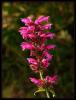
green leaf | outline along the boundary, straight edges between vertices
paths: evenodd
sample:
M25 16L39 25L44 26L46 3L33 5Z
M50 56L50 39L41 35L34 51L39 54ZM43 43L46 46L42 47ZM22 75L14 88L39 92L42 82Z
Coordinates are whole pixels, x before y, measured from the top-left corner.
M36 93L43 92L45 91L45 89L41 87L36 91L35 90L34 95L36 95Z
M56 96L54 90L48 90L52 93L53 97L55 97Z

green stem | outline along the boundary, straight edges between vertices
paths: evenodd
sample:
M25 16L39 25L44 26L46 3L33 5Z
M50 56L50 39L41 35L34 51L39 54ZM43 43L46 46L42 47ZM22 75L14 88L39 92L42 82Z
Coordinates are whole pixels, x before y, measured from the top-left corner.
M42 70L41 72L40 70L40 78L43 79L43 75L42 77L43 73Z
M46 88L46 92L47 98L50 98L48 90Z
M48 90L46 88L46 94L47 98L50 98ZM40 71L40 78L43 79L43 73L44 72Z

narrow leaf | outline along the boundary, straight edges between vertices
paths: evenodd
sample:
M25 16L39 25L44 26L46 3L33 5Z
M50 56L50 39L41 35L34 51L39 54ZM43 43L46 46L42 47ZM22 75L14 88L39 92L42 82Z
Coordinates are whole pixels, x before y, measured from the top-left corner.
M34 92L34 95L36 95L36 93L43 92L46 90L40 87L37 91Z
M49 90L52 94L54 98L56 96L54 91L52 90Z

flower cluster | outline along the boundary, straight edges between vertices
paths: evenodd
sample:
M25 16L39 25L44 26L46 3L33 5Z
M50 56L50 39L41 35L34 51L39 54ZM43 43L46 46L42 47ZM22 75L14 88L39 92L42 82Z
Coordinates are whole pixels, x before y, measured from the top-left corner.
M53 44L51 44L47 45L46 43L47 39L53 39L55 35L47 30L51 29L52 26L53 25L48 22L49 18L49 16L39 16L34 22L31 17L23 18L21 20L25 25L25 26L20 28L19 30L20 34L24 40L25 41L21 43L21 47L23 51L26 50L30 50L30 56L31 57L27 58L27 60L31 69L36 73L44 72L45 69L46 71L49 65L49 62L52 60L53 56L53 55L49 53L49 50L51 50L55 48L57 46ZM39 87L42 87L52 85L56 83L57 81L57 77L56 75L54 76L47 76L43 79L37 79L32 77L30 78L31 82L32 82Z
M57 83L57 75L53 76L47 76L43 79L30 78L30 79L33 83L39 87L47 87L51 85L51 86Z

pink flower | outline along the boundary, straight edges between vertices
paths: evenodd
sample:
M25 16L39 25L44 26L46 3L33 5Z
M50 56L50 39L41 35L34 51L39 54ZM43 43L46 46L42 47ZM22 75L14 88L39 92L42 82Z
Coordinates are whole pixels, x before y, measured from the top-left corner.
M38 79L34 78L29 78L31 81L32 82L37 85L38 83Z
M35 48L32 44L33 43L22 42L21 45L22 50L24 51L26 49L31 50Z
M45 38L46 36L46 34L44 33L38 35L42 38Z
M19 30L20 34L21 34L23 39L28 39L26 38L35 39L36 37L36 35L34 33L35 27L33 26L30 26L26 27L21 27Z
M49 66L48 59L42 59L42 65L45 69L46 68Z
M50 16L40 16L34 21L33 22L31 17L23 18L21 20L25 25L25 26L20 28L19 30L20 34L25 41L26 41L28 42L23 42L21 43L21 47L23 51L26 50L30 50L30 56L32 57L27 58L27 60L31 69L36 73L40 73L40 75L41 75L40 71L44 71L44 68L46 71L49 65L49 61L52 60L53 56L53 55L49 53L49 50L51 50L55 48L57 46L53 44L46 45L46 40L49 39L53 39L55 35L56 34L50 33L52 32L47 32L47 30L51 29L52 24L48 23L49 17ZM48 87L51 85L52 85L56 84L58 79L57 75L53 75L55 76L46 76L45 78L37 79L33 77L28 78L36 85L36 86L41 87L47 88Z
M34 33L35 29L35 27L33 26L29 26L27 27L28 29L28 33L32 33L30 32Z
M36 59L32 58L27 58L28 61L30 65L30 67L33 71L38 72L38 63Z
M26 36L28 35L27 32L27 27L21 27L19 30L20 34L21 34L23 39L28 37Z
M47 24L41 27L42 30L46 30L51 29L52 24Z
M47 33L46 38L53 39L55 36L55 34L48 32L48 35Z
M49 39L53 39L55 36L55 34L49 32L47 33L38 32L38 36L41 38L46 39L44 40Z
M57 83L58 79L57 75L53 75L55 76L47 76L43 79L37 79L32 77L28 79L32 80L30 81L33 82L36 86L40 87L52 85L55 85Z
M53 49L57 46L52 44L51 45L47 45L45 48L48 50Z
M39 87L41 87L45 85L45 84L44 80L33 78L29 78L31 81L32 82Z
M45 17L46 16L39 16L38 19L35 20L35 24L41 24L43 22L48 22L49 16Z
M30 32L34 33L35 27L33 26L30 26L26 27L21 27L19 30L20 33L24 33L22 32L28 33L32 33Z
M49 60L47 61L52 60L53 55L50 54L46 51L44 51L43 54L43 56L47 58Z
M45 81L41 79L39 79L38 82L37 86L39 87L43 87L45 85Z
M27 29L27 27L21 27L19 30L19 31L22 30L26 31Z
M38 67L39 66L35 64L31 64L29 65L33 72L34 71L35 73L39 72Z
M38 32L38 37L39 37L41 41L39 41L43 44L45 42L46 38L46 34L42 32Z
M36 60L33 58L27 58L27 59L30 64L34 64L37 65L37 60Z
M38 50L42 51L45 47L45 44L40 45L42 46L37 46L37 50Z
M23 18L20 20L24 23L26 24L24 25L29 25L33 23L31 17L26 17L28 18Z
M57 83L58 78L57 75L53 75L55 76L46 76L45 81L46 79L47 83L52 85Z
M32 34L28 34L27 36L28 38L34 40L32 39L36 39L36 35L31 33Z

